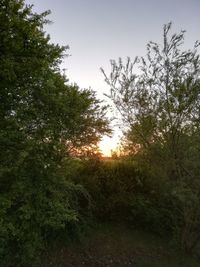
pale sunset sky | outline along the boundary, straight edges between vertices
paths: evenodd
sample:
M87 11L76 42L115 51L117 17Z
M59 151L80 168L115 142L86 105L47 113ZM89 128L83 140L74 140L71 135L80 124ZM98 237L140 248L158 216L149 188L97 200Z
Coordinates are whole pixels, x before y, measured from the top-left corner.
M110 66L110 59L117 59L121 57L125 59L129 55L133 60L135 56L144 56L146 53L146 45L148 41L162 42L162 31L163 25L171 21L173 22L172 32L178 32L181 30L186 30L186 35L185 44L186 48L192 47L195 41L200 39L200 0L26 0L26 4L33 4L36 12L42 12L46 10L51 10L51 14L49 18L53 23L45 28L46 32L50 34L52 42L62 45L70 45L69 53L71 56L65 59L61 67L66 69L66 74L71 83L76 83L82 88L88 88L90 87L96 91L99 98L107 100L103 94L109 92L109 87L105 84L103 75L100 71L101 66L109 74ZM104 155L110 155L111 149L115 149L119 141L120 131L116 129L112 138L104 137L100 146ZM109 112L108 117L113 116Z

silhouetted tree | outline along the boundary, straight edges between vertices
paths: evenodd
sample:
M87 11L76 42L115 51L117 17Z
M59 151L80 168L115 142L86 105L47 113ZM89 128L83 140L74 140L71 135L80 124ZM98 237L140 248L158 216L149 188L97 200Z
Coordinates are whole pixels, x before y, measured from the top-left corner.
M163 37L163 46L153 42L148 43L147 48L147 56L140 58L136 57L133 63L129 57L125 65L120 58L119 62L111 61L111 74L107 76L102 68L106 83L110 86L110 98L121 115L123 123L126 128L125 134L126 146L138 159L142 160L142 167L146 166L150 173L165 180L172 179L174 189L173 193L180 205L179 207L183 224L182 225L182 246L190 249L199 237L195 236L195 231L200 225L199 220L195 219L200 212L199 208L200 200L200 172L199 174L200 164L200 60L198 52L199 42L196 42L193 49L185 51L180 50L184 40L184 31L178 34L174 34L170 35L171 23L164 26ZM135 66L139 66L139 74L135 74L134 70Z

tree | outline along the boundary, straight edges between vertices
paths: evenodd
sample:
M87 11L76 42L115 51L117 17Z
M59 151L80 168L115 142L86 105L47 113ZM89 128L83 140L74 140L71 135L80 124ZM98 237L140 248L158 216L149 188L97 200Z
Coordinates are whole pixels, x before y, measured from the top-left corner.
M106 75L102 68L106 83L111 87L109 96L112 100L120 114L123 122L123 126L127 129L124 133L127 147L132 154L142 161L142 166L147 168L152 175L173 182L173 192L181 191L184 195L176 197L183 203L179 206L180 214L184 227L188 228L190 232L183 242L185 247L193 245L186 244L188 236L194 235L195 230L198 224L192 225L192 217L200 213L198 207L190 214L188 205L187 201L189 194L185 195L183 192L192 192L189 198L193 200L189 206L197 207L199 204L200 186L199 180L200 176L199 170L200 154L200 75L200 61L198 52L199 42L196 42L192 50L182 51L181 46L184 40L184 30L177 34L170 35L171 23L164 25L162 46L154 42L149 42L147 46L147 56L140 58L136 57L133 63L129 57L125 65L120 58L119 62L111 61L111 75ZM134 73L135 66L139 66L139 74ZM190 220L186 214L189 214Z
M164 26L164 30L163 47L151 41L147 46L147 58L136 59L132 64L129 57L126 64L124 65L120 58L118 63L111 60L112 71L108 77L102 69L106 81L111 88L110 97L121 115L123 121L123 125L128 127L126 134L127 139L133 146L139 144L142 150L148 150L156 145L168 148L171 157L176 161L175 167L179 168L177 160L179 146L182 145L182 141L192 136L197 136L199 132L200 116L200 62L197 50L199 43L196 42L193 50L183 51L179 50L184 38L184 30L179 34L173 34L170 38L169 33L172 24L170 23ZM134 65L139 63L140 74L136 75L133 70ZM176 169L177 176L180 170ZM182 165L181 171L185 172Z
M77 85L70 85L61 71L59 66L68 48L50 43L50 37L44 31L43 27L47 22L46 17L50 12L39 14L33 13L32 6L26 6L23 0L2 0L0 4L0 97L1 104L0 111L0 210L1 217L0 224L0 252L1 266L33 266L44 246L57 232L62 231L66 236L68 225L77 225L81 220L81 216L88 210L89 200L87 192L80 186L68 181L65 176L60 176L63 159L69 156L72 148L94 147L103 134L110 132L105 116L106 108L97 100L94 92L90 90L80 90ZM85 199L88 204L81 210L80 199Z

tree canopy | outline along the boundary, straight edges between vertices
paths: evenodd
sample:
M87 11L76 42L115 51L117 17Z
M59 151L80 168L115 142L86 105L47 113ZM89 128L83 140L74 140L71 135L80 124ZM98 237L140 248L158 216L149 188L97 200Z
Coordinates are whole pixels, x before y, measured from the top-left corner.
M156 185L155 191L160 195L158 198L163 205L168 213L171 208L172 214L170 220L176 234L180 236L181 247L190 252L200 240L200 236L195 234L198 230L200 226L199 220L200 212L199 206L200 204L200 134L200 59L198 50L199 46L199 42L195 42L194 47L188 50L181 49L184 42L184 30L177 34L171 34L171 23L164 25L163 34L163 44L161 45L151 41L147 45L147 52L146 57L136 58L132 63L129 57L125 64L120 57L119 62L111 61L111 72L108 76L102 69L106 81L110 88L110 96L121 117L124 130L124 147L125 151L132 155L134 161L140 169L146 169L149 176ZM147 198L147 203L153 201ZM134 72L137 65L138 71ZM162 213L161 209L158 213Z
M50 36L44 32L44 25L49 21L45 18L50 12L45 12L41 14L34 13L31 6L26 5L23 0L2 0L0 4L0 97L1 104L0 109L0 209L1 218L0 225L0 250L1 266L17 266L21 264L27 266L33 264L51 233L65 228L69 224L77 224L81 216L79 201L80 196L88 201L88 197L83 188L68 181L65 174L61 174L60 169L65 158L70 156L73 150L87 149L95 147L103 134L110 133L107 120L105 116L106 108L96 97L94 91L87 89L82 90L76 85L70 85L67 79L60 69L60 64L67 51L68 47L64 47L50 43Z
M159 163L167 161L165 157L167 153L172 165L169 167L175 176L184 176L188 171L183 160L183 154L188 164L185 145L191 152L192 141L196 143L194 150L199 149L198 142L200 119L200 61L198 51L199 42L196 42L193 49L185 51L180 50L184 40L184 31L178 34L170 34L171 23L164 26L163 35L163 44L161 45L151 41L147 45L147 53L146 57L136 58L132 63L129 57L124 65L120 57L119 62L111 61L111 72L109 76L102 70L106 81L111 88L109 96L112 100L120 114L123 122L123 126L127 127L127 131L125 131L125 138L131 153L138 153L138 146L141 153L154 150L157 157L159 153L156 149L160 146L162 152L165 151L165 156L160 154L163 158L159 158ZM134 71L137 65L138 69L137 75ZM200 154L195 152L196 156Z

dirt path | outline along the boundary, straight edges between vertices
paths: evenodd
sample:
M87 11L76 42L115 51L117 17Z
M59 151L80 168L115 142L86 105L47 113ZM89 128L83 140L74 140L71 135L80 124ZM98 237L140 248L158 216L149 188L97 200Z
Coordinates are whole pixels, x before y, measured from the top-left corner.
M90 237L81 244L68 247L64 247L54 252L49 256L45 267L86 267L120 267L131 266L139 262L150 262L152 263L158 261L164 257L167 258L168 256L167 250L159 239L149 235L128 229L124 226L118 225L116 226L111 225L97 229Z

